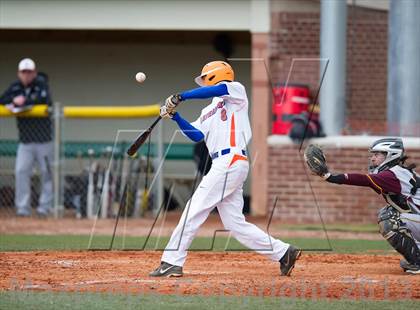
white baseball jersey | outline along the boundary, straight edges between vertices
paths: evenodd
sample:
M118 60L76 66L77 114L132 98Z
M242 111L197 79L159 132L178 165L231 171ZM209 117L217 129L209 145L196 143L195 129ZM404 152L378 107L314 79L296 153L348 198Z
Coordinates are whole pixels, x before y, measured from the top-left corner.
M419 213L420 201L420 190L417 190L416 194L414 195L411 194L411 190L414 185L410 182L414 181L413 179L413 173L409 170L402 167L397 165L388 170L392 171L399 182L399 188L396 188L395 193L399 193L403 195L407 199L407 203L411 206L411 208L415 210Z
M252 135L248 113L248 100L245 88L240 82L223 82L227 87L229 94L219 97L214 97L211 103L202 110L200 116L192 125L204 133L205 137L205 141L210 154L216 152L229 148L237 149L238 151L245 150L248 143Z
M207 147L210 154L219 152L219 156L212 161L212 166L209 172L204 176L184 210L179 223L173 232L162 256L161 261L178 266L183 266L187 255L187 251L198 229L207 218L213 208L217 208L225 229L230 230L235 238L244 245L253 250L265 255L274 261L280 261L290 245L274 238L256 226L247 222L242 212L243 206L243 185L247 177L249 169L249 163L243 153L251 137L251 129L248 114L248 100L244 86L238 82L221 82L227 86L228 94L220 97L214 97L211 103L203 109L200 116L192 125L204 134ZM220 151L230 149L230 152L223 155Z

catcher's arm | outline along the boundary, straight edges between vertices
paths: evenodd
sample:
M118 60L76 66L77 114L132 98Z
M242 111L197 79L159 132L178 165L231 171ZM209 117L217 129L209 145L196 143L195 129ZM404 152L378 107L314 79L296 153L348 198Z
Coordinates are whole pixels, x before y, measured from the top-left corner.
M304 158L308 166L312 173L321 177L329 183L342 184L370 187L379 193L382 192L382 188L378 184L378 183L382 184L384 182L381 182L379 176L372 175L354 174L356 173L348 174L336 173L332 174L329 170L326 163L326 159L324 154L322 150L319 146L311 144L307 146L304 152ZM373 179L377 180L376 183Z

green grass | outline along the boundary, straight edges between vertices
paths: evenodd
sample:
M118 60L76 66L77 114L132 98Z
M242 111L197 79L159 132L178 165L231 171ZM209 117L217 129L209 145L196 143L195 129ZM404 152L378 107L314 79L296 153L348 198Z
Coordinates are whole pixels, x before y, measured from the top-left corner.
M390 309L415 309L420 307L420 302L403 300L399 301L381 301L363 300L359 301L351 300L319 300L266 297L232 297L222 296L214 297L192 296L156 295L150 294L146 295L99 293L83 293L47 292L13 291L11 292L0 292L0 309L58 309L62 310L69 309L99 309L103 310L110 309L220 309L310 309L318 310L331 309L373 309L383 310Z
M89 242L89 236L85 235L0 235L0 251L22 251L45 250L87 250ZM392 250L385 240L362 240L340 239L332 239L331 244L334 252L345 253L352 253L365 252L378 253L387 252ZM208 237L199 237L194 240L191 247L192 250L203 250L226 251L248 250L232 238L229 239L225 236L217 236L214 241L214 245L212 248L212 238ZM300 247L304 249L318 250L329 249L328 240L315 238L281 238L282 240ZM124 239L119 236L115 238L113 249L142 249L146 241L146 237L127 237ZM108 249L111 240L111 236L102 236L95 236L92 240L91 248L102 249ZM157 249L162 250L168 241L167 237L159 239L155 237L151 237L148 241L144 249L149 250Z
M379 229L377 224L349 224L346 223L342 224L326 224L325 227L328 231L346 232L359 233L378 233ZM319 224L282 224L275 228L281 229L296 230L319 231L323 231L323 226Z

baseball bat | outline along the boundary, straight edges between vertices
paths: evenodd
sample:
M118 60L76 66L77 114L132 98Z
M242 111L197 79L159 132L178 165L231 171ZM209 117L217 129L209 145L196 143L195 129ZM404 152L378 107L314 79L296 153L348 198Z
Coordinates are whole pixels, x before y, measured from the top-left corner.
M151 142L149 138L148 144L147 159L147 163L145 169L145 184L143 192L142 203L141 209L142 213L143 216L145 212L146 212L148 208L149 196L149 189L148 187L149 175L151 171L150 162L150 150Z
M137 166L135 166L135 177L133 186L133 190L135 190L134 199L134 204L133 217L137 217L139 216L141 203L140 204L141 199L140 178L142 170L142 166L143 160L142 156L139 156L139 158L137 162Z
M93 148L88 150L89 160L89 167L88 180L87 197L87 201L86 214L89 219L93 218L94 193L94 176L96 168L96 166L94 160L94 152Z
M122 192L122 178L123 164L123 160L126 156L122 153L120 149L118 147L118 152L116 153L118 156L117 166L113 175L113 179L112 194L113 199L112 206L112 214L113 216L117 214L116 210L118 210L118 206L120 194L118 193Z
M108 168L105 164L104 167L104 177L102 189L101 202L101 218L107 218L110 199L110 174L112 166L112 146L107 146L104 152L105 158L110 160L109 161Z
M150 135L153 129L162 118L160 115L152 124L148 129L136 138L136 139L131 145L127 151L127 154L132 157L136 154L138 150L144 143Z

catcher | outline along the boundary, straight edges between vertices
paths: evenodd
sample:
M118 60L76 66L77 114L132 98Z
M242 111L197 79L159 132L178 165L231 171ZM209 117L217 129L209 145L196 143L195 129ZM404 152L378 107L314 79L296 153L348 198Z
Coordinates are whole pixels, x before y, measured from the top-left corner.
M328 169L323 151L317 145L309 145L305 150L304 156L307 164L312 172L331 183L370 187L377 193L382 195L388 204L379 210L378 217L379 230L382 235L396 251L400 253L405 259L400 261L400 266L405 272L413 274L420 274L420 178L414 171L415 165L405 166L406 156L401 138L384 138L374 142L369 151L371 152L369 174L343 174L331 173Z

